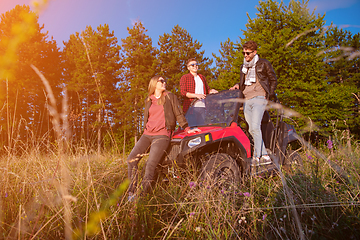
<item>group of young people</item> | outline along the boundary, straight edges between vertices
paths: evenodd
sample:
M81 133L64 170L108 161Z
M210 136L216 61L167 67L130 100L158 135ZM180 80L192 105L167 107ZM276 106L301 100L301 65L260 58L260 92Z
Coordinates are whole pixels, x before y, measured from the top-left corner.
M192 101L196 99L204 99L207 94L217 93L216 89L210 89L204 76L198 73L199 64L193 57L187 61L187 68L190 72L182 76L180 80L180 92L184 99L182 109L177 98L173 93L166 91L166 80L160 76L155 76L150 80L148 88L148 96L145 101L144 121L145 127L143 134L139 140L135 145L127 159L128 167L128 176L130 180L129 193L129 201L135 197L137 192L144 194L149 192L155 177L155 169L162 159L170 143L170 139L173 131L175 130L176 122L188 133L199 132L198 128L190 129L184 115L187 111ZM257 44L253 41L248 41L243 46L244 63L241 67L240 81L230 89L240 89L243 93L246 100L244 104L244 111L245 119L249 126L249 131L253 138L254 142L254 149L252 165L257 166L261 164L270 164L271 160L267 152L262 138L261 127L261 121L269 98L275 96L275 91L277 84L277 79L273 68L269 61L258 57L257 50ZM138 164L141 159L147 152L149 152L144 175L139 190L137 186L138 178Z

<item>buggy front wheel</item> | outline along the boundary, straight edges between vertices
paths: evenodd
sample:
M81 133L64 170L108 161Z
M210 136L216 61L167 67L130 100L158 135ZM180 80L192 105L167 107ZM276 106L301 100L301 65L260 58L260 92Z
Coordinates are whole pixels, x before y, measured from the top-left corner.
M240 172L239 167L237 163L230 155L223 153L217 153L210 156L209 160L204 162L201 173L201 179L208 183L213 184L219 187L222 191L227 190L227 191L235 189L240 183L241 178L240 177Z

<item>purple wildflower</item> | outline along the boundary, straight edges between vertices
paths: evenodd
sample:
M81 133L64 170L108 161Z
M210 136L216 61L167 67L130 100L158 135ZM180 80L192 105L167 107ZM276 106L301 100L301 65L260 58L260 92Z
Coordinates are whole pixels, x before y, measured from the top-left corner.
M250 197L250 193L248 192L246 192L242 194L246 197Z
M312 160L314 158L310 155L306 154L309 160Z
M333 143L330 139L328 140L327 141L328 147L327 145L328 149L332 149L333 147Z
M267 214L264 214L262 218L263 222L266 218L267 216Z
M190 188L192 188L196 186L196 183L194 182L190 182L189 184Z
M195 214L196 213L192 212L190 213L190 217L194 216Z
M5 193L5 198L9 197L8 196L8 193Z

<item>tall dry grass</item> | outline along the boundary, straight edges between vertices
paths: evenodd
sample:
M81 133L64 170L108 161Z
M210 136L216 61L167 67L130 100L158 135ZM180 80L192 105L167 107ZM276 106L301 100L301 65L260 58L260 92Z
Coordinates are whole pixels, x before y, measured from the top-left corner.
M95 220L91 218L91 213L101 212L107 206L103 206L114 191L119 198L124 189L116 193L115 190L120 186L124 188L121 184L125 179L125 163L111 156L67 156L60 161L58 155L46 156L36 153L31 153L20 158L14 156L2 158L0 162L1 180L1 213L1 238L8 239L32 239L73 238L75 232L94 232L93 228L84 228ZM61 170L61 164L69 171L65 177ZM70 209L66 213L65 208L68 203L64 201L68 201ZM70 237L65 230L66 226L70 228ZM66 176L68 185L63 184ZM69 189L64 191L65 186Z
M127 180L126 161L113 154L87 155L68 154L63 159L64 165L68 170L68 195L64 195L58 154L48 155L32 152L23 157L5 156L0 160L1 182L1 239L45 239L66 238L65 199L69 200L71 238L76 239L301 239L292 209L295 208L298 214L304 239L356 239L360 238L359 187L359 161L360 153L358 142L351 141L352 152L348 151L347 139L340 133L333 139L332 149L324 142L318 151L332 161L347 174L347 179L338 174L330 164L305 147L300 152L304 162L304 167L302 171L295 170L290 174L284 172L284 177L295 202L290 202L284 191L283 184L279 175L250 177L244 177L242 184L234 187L232 192L224 192L213 183L201 182L194 166L177 171L177 178L166 176L169 181L163 182L164 176L160 176L154 187L154 192L134 202L128 202L126 196ZM146 159L141 162L142 167Z

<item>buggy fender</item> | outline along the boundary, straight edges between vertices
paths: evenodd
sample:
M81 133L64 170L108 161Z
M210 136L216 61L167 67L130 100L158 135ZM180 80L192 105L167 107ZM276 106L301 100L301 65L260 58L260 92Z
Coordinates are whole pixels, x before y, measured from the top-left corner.
M206 146L217 145L217 146L223 142L230 142L234 143L241 153L241 156L243 159L250 158L251 154L250 141L243 131L235 123L230 126L232 127L224 128L219 128L212 131L190 136L187 136L182 139L181 144L179 157L182 158L186 155L191 154L202 149Z

